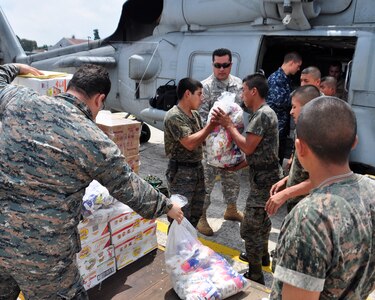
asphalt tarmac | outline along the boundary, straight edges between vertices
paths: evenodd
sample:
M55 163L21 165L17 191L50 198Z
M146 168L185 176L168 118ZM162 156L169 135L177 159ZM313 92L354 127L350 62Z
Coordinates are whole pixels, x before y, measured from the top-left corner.
M220 182L217 182L211 194L212 203L208 210L208 221L214 231L214 235L209 237L199 234L201 241L225 257L228 261L238 272L242 273L246 272L248 268L248 264L238 259L239 252L244 251L244 243L240 236L239 229L239 222L229 221L224 220L223 216L226 206L223 200ZM167 160L164 150L164 143L163 132L151 126L151 139L146 143L141 144L140 151L140 169L139 174L143 179L148 175L153 175L158 177L164 181L162 185L166 185L165 173L167 166ZM280 227L283 220L286 214L286 209L283 205L276 215L271 218L272 224L272 229L269 241L269 252L275 248ZM241 178L241 191L237 203L238 209L243 210L245 206L245 202L249 192L248 176L247 169L240 170ZM166 231L168 222L165 216L158 219L159 223L157 235L159 245L165 246L167 236ZM265 281L267 287L271 287L272 283L272 274L270 268L264 268Z

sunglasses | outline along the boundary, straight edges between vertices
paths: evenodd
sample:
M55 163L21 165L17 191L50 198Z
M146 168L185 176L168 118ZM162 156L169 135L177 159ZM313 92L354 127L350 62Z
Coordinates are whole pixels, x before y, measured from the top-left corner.
M224 63L222 64L218 63L214 63L213 66L218 69L223 68L225 69L231 66L231 63Z

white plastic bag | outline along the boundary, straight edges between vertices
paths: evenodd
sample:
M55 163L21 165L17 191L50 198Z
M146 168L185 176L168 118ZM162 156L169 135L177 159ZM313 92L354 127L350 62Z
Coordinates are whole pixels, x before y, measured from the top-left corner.
M106 187L102 186L97 180L93 180L85 190L85 195L83 196L83 200L82 213L85 218L91 215L100 208L105 208L110 206L114 202L114 198L110 194Z
M245 155L235 143L226 129L221 126L217 126L208 136L206 139L206 159L208 164L222 168L234 166L238 164L245 159ZM219 107L226 113L228 113L235 127L242 133L244 128L243 119L243 110L238 104L234 102L236 94L228 92L223 92L216 102L214 104L209 113L208 120L211 120L213 109Z
M168 235L165 253L166 267L167 271L170 275L171 281L174 289L180 298L189 300L218 299L224 299L237 293L243 289L248 285L248 281L231 267L225 259L208 247L203 245L198 239L196 230L185 217L181 223L173 222Z

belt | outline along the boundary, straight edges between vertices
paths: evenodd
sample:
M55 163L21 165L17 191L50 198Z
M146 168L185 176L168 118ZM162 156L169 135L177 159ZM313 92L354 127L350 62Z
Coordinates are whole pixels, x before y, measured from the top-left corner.
M249 166L249 168L255 171L260 171L265 170L263 171L278 169L280 165L278 164L280 163L274 163L276 164L264 165L253 165Z
M202 161L192 162L187 162L172 160L168 161L173 165L187 167L193 168L198 167L202 165L201 162Z

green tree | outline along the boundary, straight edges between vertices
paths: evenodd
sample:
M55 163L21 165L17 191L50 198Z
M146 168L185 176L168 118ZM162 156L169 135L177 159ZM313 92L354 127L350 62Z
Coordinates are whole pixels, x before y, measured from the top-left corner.
M31 52L36 49L38 48L37 43L36 41L25 39L21 39L18 37L17 37L19 40L21 45L24 50L24 51L28 51Z
M94 40L99 40L100 38L99 34L98 29L94 29L93 31L94 35Z

